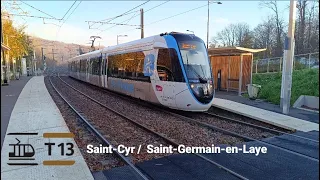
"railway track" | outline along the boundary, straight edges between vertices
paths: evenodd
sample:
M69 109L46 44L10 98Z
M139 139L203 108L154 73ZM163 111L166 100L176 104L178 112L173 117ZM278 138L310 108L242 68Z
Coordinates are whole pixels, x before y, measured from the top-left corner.
M260 140L236 133L232 131L224 129L220 127L210 124L204 122L198 121L192 118L176 113L166 110L164 110L164 111L173 115L189 122L195 123L204 127L210 128L210 129L214 130L237 137L245 139L247 141L254 141L267 146L284 151L288 153L293 154L297 156L305 158L316 162L319 162L319 159L309 156L305 154L300 153L291 149L288 149L271 143L263 140ZM317 142L317 141L307 138L300 136L293 135L296 137L304 139L308 139L308 140L313 142ZM288 133L286 134L291 135L293 134L288 134ZM158 109L161 110L163 109Z
M56 92L64 101L73 111L73 112L77 114L77 115L94 134L104 145L115 147L90 123L88 119L84 117L82 113L75 109L70 103L57 89L52 82L50 77L49 76L49 81L51 85ZM138 178L139 179L143 179L147 180L150 178L148 178L126 157L122 154L120 153L116 150L112 148L112 151L123 161L129 166L130 166Z
M161 138L171 145L176 148L180 145L176 142L170 139L151 129L147 127L142 124L137 122L131 118L123 114L118 111L107 106L103 104L97 100L82 92L69 84L60 78L60 76L58 76L59 79L68 86L82 95L86 97L92 101L109 110L124 118L137 126ZM224 170L237 178L246 180L249 179L245 177L218 163L208 158L203 155L199 154L193 154L196 156L218 167Z
M152 106L152 108L156 109L159 111L166 112L164 113L170 114L188 122L197 124L204 127L226 134L236 137L244 139L247 141L255 141L260 143L285 152L304 158L317 162L319 162L319 159L298 152L291 149L289 149L276 145L272 144L272 143L257 139L231 131L232 130L226 130L220 127L207 123L202 122L186 116L179 113L172 112L171 110L161 108L158 106ZM260 129L266 131L279 135L286 135L305 140L309 141L313 143L319 143L319 141L305 137L289 133L275 129L270 128L251 123L245 122L230 118L222 116L208 112L205 112L204 115L208 115L217 118L234 123L248 126L256 129ZM133 101L133 98L124 96L114 92L107 90L105 91L110 92L117 96L118 96L126 100ZM139 103L139 104L150 108L150 103L147 103L139 101L135 101L135 103Z
M249 126L255 128L263 130L274 133L288 135L297 138L306 140L311 142L318 143L319 143L319 141L305 137L289 133L275 129L270 128L263 126L251 123L238 120L223 116L214 113L208 112L204 112L203 114L218 118L228 121L232 122Z
M226 130L220 128L212 125L201 122L197 122L197 121L191 118L184 116L180 114L174 113L168 110L161 109L156 106L151 107L161 111L163 111L174 116L175 116L188 122L197 124L204 127L230 135L242 138L248 141L256 141L263 144L267 145L273 148L279 149L286 152L314 161L319 162L319 160L315 158L284 148L274 145L273 144L245 136ZM273 133L278 134L285 134L293 137L302 139L310 141L316 143L320 142L319 141L300 136L288 133L278 130L258 125L251 123L241 121L226 117L211 113L205 112L204 115L211 116L218 118L235 123L249 126L253 128L259 129ZM128 121L130 118L132 123L156 135L175 147L177 147L178 143L164 136L160 133L154 131L140 123L136 122L129 117L125 117ZM197 156L223 169L236 177L240 179L249 179L237 173L229 169L212 160L207 158L203 155L195 154ZM73 89L106 109L111 109L108 107L97 100L84 93L73 87L59 77L60 80ZM123 99L132 101L132 98L123 96L111 91L105 90L108 92L118 96ZM139 101L138 103L141 105L146 106L150 108L150 105L151 104ZM113 110L117 113L122 114L115 110Z

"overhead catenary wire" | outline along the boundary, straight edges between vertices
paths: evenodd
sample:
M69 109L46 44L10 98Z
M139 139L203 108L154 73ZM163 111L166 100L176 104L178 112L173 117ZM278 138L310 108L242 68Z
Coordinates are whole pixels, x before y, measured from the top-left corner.
M142 6L150 1L151 0L149 0L145 2L137 6L136 6L133 8L127 11L126 12L112 18L110 18L102 20L100 21L110 20L107 22L109 22L119 17L121 17L128 14L128 13L137 8Z
M145 25L145 26L153 24L161 21L175 17L195 10L205 7L209 6L208 5L207 3L206 5L204 5L191 9L187 11L182 12L175 15L170 16L156 21L150 23ZM216 3L214 2L210 2L209 5Z
M207 3L206 5L204 5L191 9L187 11L182 12L168 17L158 20L155 21L148 24L144 25L145 26L151 25L162 21L165 20L181 15L187 13L201 8L209 6L208 5ZM135 29L131 29L121 32L122 33L137 29L141 29L139 28L133 28ZM215 3L216 2L212 2L210 3L208 4L210 5Z
M40 12L53 18L58 19L53 16L41 10L36 8L29 4L23 1L21 1L21 2L30 7Z
M71 6L61 19L63 20L66 15L67 15L70 10L74 5L77 1L77 0L71 5Z
M128 15L128 13L135 9L144 5L150 1L150 0L147 1L129 10L122 14L110 19L108 22L109 22L117 18L121 17L125 15ZM100 30L99 34L100 34L104 31L106 30L104 30L100 31L102 30ZM101 24L100 26L95 29L98 29L103 25ZM128 20L126 20L122 22L120 23L122 23L126 21ZM111 27L111 28L116 26L117 25ZM102 21L104 21L103 19Z
M90 21L86 21L89 22L97 23L104 24L109 24L120 25L133 26L141 26L139 25L135 25L123 23L114 23L108 22L110 23L106 22L100 22Z
M144 14L147 12L152 10L164 4L169 2L171 0L167 0L169 1L166 1L151 8L146 10L145 12L144 10ZM118 25L114 25L114 26L108 28L100 31L99 34L101 34L101 33L110 29ZM130 18L130 19L134 18L138 16L139 16L139 14L137 15ZM129 19L125 20L119 23L123 23ZM133 29L137 29L139 28L135 28ZM130 30L132 30L131 28ZM127 32L126 30L125 32Z
M83 1L80 1L70 14L68 16L62 23L57 32L56 37L56 39L59 33L61 28L64 24L74 12L82 2Z
M16 10L20 9L19 10L21 10L22 14L29 14L21 8L19 4L15 3L13 3L13 6L17 6L15 7L11 7L12 9ZM20 17L24 20L24 24L26 24L27 20L24 18L23 17L23 16ZM20 14L20 13L18 10L18 14Z
M169 2L171 0L167 0L169 1L166 1L151 8L143 12L145 13L158 7Z
M136 12L134 15L125 22L125 24L128 24L135 16L136 18L136 14L137 14ZM136 26L136 25L135 24L135 26Z
M69 18L74 12L82 2L81 0L78 4L69 15L65 20L64 22L66 22Z
M100 27L104 24L110 24L112 23L108 23L111 21L106 22L102 21L84 21L88 23L89 27L89 29L99 29L99 27ZM136 11L135 11L125 14L126 15L132 14L135 13L135 14L140 11L138 10ZM96 28L92 28L92 25L93 27L96 23L97 25L97 23L102 24ZM113 18L104 19L107 20L115 18L116 17L111 17Z
M122 22L120 23L126 22L124 21L129 21L125 23L127 23L132 19L135 17L139 16L139 14L137 15L135 14L141 10L136 10L138 11L129 12L131 13L127 13L124 15L128 15L132 13L135 13L132 17L126 20L125 20ZM164 4L169 2L171 0L167 0L169 1L166 1L151 8L143 12L145 13L158 7ZM102 21L97 21L93 23L98 23ZM89 22L94 22L92 21L86 21ZM113 18L108 18L111 19ZM139 6L141 6L140 4Z
M21 16L34 18L47 19L56 20L60 21L62 19L53 18L38 16L28 15L14 14L8 14L4 16L9 16L7 17L12 16Z

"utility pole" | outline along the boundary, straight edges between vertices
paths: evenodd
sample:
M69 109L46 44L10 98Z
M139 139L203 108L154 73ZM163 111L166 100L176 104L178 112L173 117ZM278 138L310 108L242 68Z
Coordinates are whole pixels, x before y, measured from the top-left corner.
M36 58L35 49L32 51L34 52L33 59L33 75L36 75Z
M45 62L43 53L43 49L45 48L41 47L42 58L43 66L43 70L44 68Z
M53 61L55 61L54 57L55 56L53 55L58 53L54 53L54 51L55 49L52 49ZM56 49L56 50L57 50L58 49Z
M59 54L54 52L54 51L58 49L52 49L53 62L55 65L55 61L54 57L55 59L54 55L57 54Z
M284 114L288 114L289 113L290 105L291 94L292 80L292 69L293 65L294 49L294 44L295 46L294 39L295 22L296 12L296 1L294 0L290 0L290 8L289 19L288 34L286 38L285 39L284 47L283 62L282 81L281 88L281 100L280 105Z
M140 26L141 30L141 39L144 38L144 16L143 18L144 14L143 9L142 7L140 10L141 17L140 22L141 20L141 28Z
M208 0L207 11L207 43L206 47L207 45L207 51L209 47L209 23L210 11L210 0ZM211 3L215 3L219 5L223 4L220 2L211 2Z
M54 60L54 49L52 49L52 50L53 62Z

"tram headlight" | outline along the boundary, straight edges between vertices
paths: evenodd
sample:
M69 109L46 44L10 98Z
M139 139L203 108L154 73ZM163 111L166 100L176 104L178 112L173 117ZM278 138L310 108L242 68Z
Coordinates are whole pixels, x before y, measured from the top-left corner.
M213 89L213 84L209 84L207 85L209 94L212 94L214 87Z
M193 92L196 96L200 96L200 89L199 84L191 84L190 86Z
M194 94L199 97L208 96L212 95L213 91L214 91L214 87L213 84L209 83L205 84L190 84L190 86Z

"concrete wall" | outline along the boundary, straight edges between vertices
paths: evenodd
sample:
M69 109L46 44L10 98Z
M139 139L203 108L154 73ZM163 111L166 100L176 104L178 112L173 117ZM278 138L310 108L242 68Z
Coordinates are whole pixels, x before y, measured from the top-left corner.
M301 108L304 105L308 107L313 108L319 109L319 97L313 96L301 95L294 104L293 107L297 108Z

